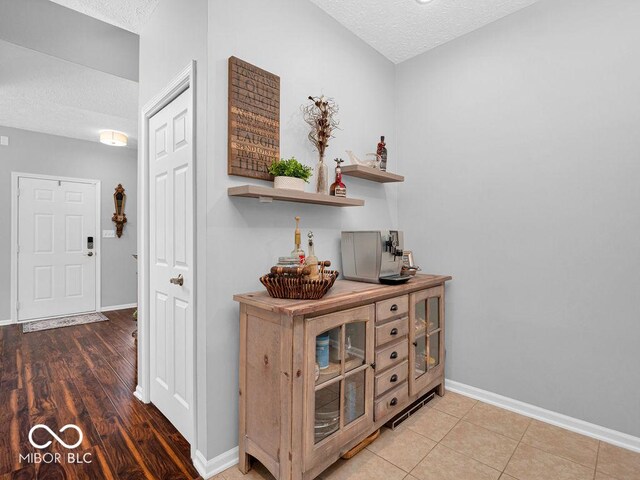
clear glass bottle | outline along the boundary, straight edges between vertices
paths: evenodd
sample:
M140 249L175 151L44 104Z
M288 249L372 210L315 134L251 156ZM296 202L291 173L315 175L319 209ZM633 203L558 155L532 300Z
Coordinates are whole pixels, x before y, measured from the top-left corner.
M387 150L384 136L381 136L381 139L377 147L377 152L376 152L380 159L380 170L385 171L386 171L387 167Z
M295 248L291 251L291 257L299 259L300 266L305 263L305 252L301 248L301 236L299 226L300 216L295 216L296 223L296 227L294 237Z
M305 260L305 265L310 268L310 272L309 279L314 280L319 278L318 264L318 260L315 254L313 239L313 233L310 231L308 234L308 254Z
M324 194L328 194L328 168L324 161L324 157L321 155L315 169L316 193Z

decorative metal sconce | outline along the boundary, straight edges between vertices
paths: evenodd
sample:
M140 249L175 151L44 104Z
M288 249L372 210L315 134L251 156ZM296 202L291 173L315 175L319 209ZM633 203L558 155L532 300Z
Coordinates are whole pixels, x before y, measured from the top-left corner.
M115 212L111 220L116 223L116 234L119 239L122 236L124 224L128 221L124 212L126 200L125 190L121 184L117 184L119 185L115 189L114 198Z

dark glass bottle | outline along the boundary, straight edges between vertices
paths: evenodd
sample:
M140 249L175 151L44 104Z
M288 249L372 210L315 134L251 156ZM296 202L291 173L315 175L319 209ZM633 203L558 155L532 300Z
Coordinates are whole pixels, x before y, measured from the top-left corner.
M338 197L346 197L346 187L342 180L342 175L341 171L340 164L344 162L341 158L337 158L333 160L337 163L335 170L336 174L335 181L330 188L330 195Z

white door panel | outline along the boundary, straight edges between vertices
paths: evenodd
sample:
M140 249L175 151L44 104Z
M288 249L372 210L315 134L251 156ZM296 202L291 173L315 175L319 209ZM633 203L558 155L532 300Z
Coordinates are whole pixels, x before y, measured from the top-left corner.
M149 120L150 230L150 338L151 400L189 442L192 436L193 348L193 206L193 156L191 116L189 110L191 91L187 90ZM183 285L170 283L170 279L182 275Z
M96 207L96 184L23 177L19 177L19 193L18 201L18 321L22 321L96 311L96 250L90 257L86 239L97 236Z

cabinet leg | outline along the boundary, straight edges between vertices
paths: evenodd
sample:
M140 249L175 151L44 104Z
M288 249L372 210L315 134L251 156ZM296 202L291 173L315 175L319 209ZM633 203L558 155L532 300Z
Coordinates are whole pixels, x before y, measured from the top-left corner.
M437 388L436 393L441 397L443 397L445 394L445 386L444 382L440 384L439 384Z
M238 467L240 471L244 474L248 473L251 467L250 455L246 454L242 450L239 455L239 462Z

